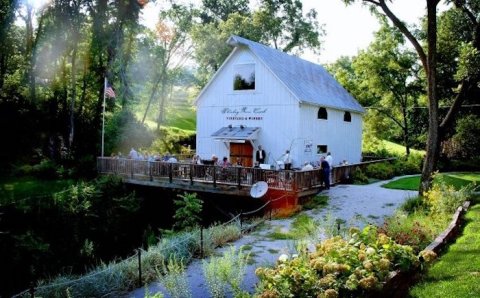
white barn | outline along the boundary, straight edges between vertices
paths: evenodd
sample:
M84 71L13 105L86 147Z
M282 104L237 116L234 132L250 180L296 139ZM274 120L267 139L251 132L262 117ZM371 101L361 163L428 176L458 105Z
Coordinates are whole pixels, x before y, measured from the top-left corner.
M344 159L353 164L361 161L362 126L362 117L364 110L360 104L321 66L238 36L231 36L227 43L235 47L221 67L201 92L196 100L197 118L196 150L202 159L210 159L213 153L220 158L227 156L233 164L237 157L242 158L244 166L251 166L255 160L255 152L260 144L267 154L266 163L277 166L286 150L290 150L293 167L300 167L306 161L318 161L321 155L331 152L334 159L334 166Z

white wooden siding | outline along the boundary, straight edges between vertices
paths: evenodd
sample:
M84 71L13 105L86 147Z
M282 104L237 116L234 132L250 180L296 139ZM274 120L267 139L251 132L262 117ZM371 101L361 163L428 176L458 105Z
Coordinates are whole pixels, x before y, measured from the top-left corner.
M327 145L334 159L335 165L345 159L351 163L360 161L361 155L361 145L362 119L361 114L351 112L352 122L343 122L344 111L327 108L328 116L327 120L316 119L319 107L307 104L301 104L275 75L246 48L238 48L203 91L197 101L197 152L202 159L209 159L213 153L220 158L229 154L228 144L214 140L211 136L216 130L229 125L238 126L242 125L261 128L258 139L254 144L255 149L261 144L267 153L267 162L271 164L280 159L288 148L291 152L294 167L301 167L304 161L315 161L320 159L317 153L317 145ZM233 91L234 70L235 64L255 63L255 90ZM221 112L226 108L233 110L241 111L245 106L250 113L239 112L236 118L227 118L234 115L228 115ZM253 109L265 110L265 113L257 114L253 113ZM250 120L249 116L262 117L261 120ZM310 152L306 149L306 145L311 142Z

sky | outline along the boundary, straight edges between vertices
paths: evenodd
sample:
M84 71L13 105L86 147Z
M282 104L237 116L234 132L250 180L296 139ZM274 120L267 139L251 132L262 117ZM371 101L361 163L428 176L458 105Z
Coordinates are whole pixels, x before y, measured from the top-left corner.
M315 55L309 52L305 53L302 58L318 63L330 63L342 56L352 56L357 54L359 50L364 49L368 46L373 39L373 33L379 29L379 24L375 17L371 15L368 9L360 4L356 4L349 6L345 6L341 0L303 0L304 12L314 7L318 14L318 22L323 25L327 35L323 37L323 45L320 55ZM426 1L420 0L395 0L391 8L393 12L403 20L409 24L418 23L421 16L425 15ZM143 10L143 18L146 25L153 25L159 10L159 5L154 6L150 2ZM253 0L251 5L255 5L255 0ZM164 1L158 0L159 4ZM198 0L196 2L202 2Z

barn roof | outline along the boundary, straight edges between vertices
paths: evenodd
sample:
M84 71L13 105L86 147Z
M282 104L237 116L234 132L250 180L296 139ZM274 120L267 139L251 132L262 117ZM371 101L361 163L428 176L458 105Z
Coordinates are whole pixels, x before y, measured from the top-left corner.
M231 45L236 47L243 46L249 48L296 97L299 101L321 106L362 113L365 112L364 108L325 70L322 66L285 53L267 46L261 44L238 36L232 35L227 42Z

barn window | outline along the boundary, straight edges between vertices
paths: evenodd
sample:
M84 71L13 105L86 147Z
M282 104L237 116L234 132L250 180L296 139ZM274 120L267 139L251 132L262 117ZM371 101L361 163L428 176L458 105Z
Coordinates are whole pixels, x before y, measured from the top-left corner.
M317 154L326 154L327 152L327 145L317 145Z
M351 122L351 113L349 112L345 112L344 115L344 121L347 122Z
M328 117L327 111L326 108L322 107L320 108L319 109L317 115L317 119L325 119L325 121Z
M255 64L251 63L247 64L239 64L234 66L234 71L233 90L255 90Z

